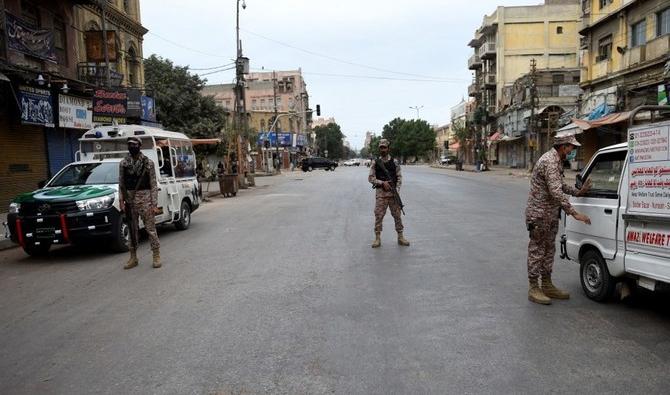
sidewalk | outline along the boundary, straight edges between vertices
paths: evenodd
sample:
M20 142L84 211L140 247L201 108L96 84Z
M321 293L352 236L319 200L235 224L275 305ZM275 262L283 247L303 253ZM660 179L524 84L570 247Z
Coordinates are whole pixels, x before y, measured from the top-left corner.
M517 178L525 178L530 179L530 174L527 169L510 168L505 166L494 165L496 166L490 166L488 171L478 172L483 175L507 176ZM564 169L565 183L573 184L576 180L576 176L580 173L569 169ZM454 165L444 166L445 165L432 164L431 167L436 168L444 169L456 172ZM472 172L476 172L476 167L472 165L463 164L463 171Z

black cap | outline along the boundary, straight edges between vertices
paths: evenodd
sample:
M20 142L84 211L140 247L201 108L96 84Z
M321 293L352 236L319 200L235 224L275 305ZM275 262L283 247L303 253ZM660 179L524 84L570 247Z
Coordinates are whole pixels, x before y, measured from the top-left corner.
M127 139L127 143L135 143L141 146L142 144L141 140L137 137L128 137Z

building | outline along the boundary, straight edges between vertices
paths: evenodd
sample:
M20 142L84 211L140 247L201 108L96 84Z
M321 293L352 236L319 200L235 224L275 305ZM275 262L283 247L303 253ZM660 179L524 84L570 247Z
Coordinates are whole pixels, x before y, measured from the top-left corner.
M519 78L510 86L504 87L500 110L497 117L497 131L488 138L490 145L489 159L492 163L517 168L525 168L550 147L557 129L571 122L572 118L576 116L578 99L581 93L579 86L580 68L539 69L533 73L528 73ZM531 124L535 126L531 131Z
M0 127L0 145L4 148L0 163L0 207L7 207L10 199L23 192L34 190L39 182L47 179L65 165L73 161L78 147L78 139L84 131L94 127L94 116L107 115L96 112L97 108L112 108L125 118L127 114L129 80L134 80L139 88L143 83L141 61L141 37L146 31L139 22L139 5L137 0L99 2L95 1L0 0ZM101 65L109 63L111 69L126 71L115 77L119 87L101 90L97 89L101 80L91 80L83 70L95 69L95 74L101 74ZM110 56L114 49L123 50L132 41L138 65L124 69L121 56ZM102 10L99 4L105 7L105 14L108 42L108 62L103 60L104 50L102 36ZM135 31L134 42L121 33L129 29ZM138 91L136 105L139 120L141 96ZM87 30L85 21L90 22Z
M251 149L256 163L256 167L270 171L279 151L282 167L286 169L290 167L291 163L296 163L300 157L308 154L310 150L309 144L312 125L312 120L309 108L309 96L300 68L299 70L251 73L247 75L246 80L247 85L246 98L247 111L250 130L258 136L255 140L258 150ZM234 112L235 94L235 84L206 85L202 91L203 95L212 96L217 104L230 112ZM275 115L282 115L278 119L273 132L269 133Z
M372 139L376 137L376 135L374 132L368 131L366 133L364 144L364 148L369 149Z
M583 160L587 160L598 148L624 141L627 137L627 112L642 104L659 104L659 96L667 95L670 78L670 0L583 0L582 4L583 20L579 33L581 37L581 87L584 91L579 116L589 121L598 121L599 126L587 129L581 137L583 148L579 155L583 155Z
M497 127L496 115L503 107L503 89L511 85L520 77L529 72L533 58L537 69L578 68L578 56L580 9L579 0L546 0L544 4L535 6L498 7L490 16L485 16L481 25L468 45L475 51L468 61L468 68L473 71L473 82L468 88L468 94L476 100L476 109L473 113L476 131L475 138L475 149L481 152L486 137L494 133Z
M453 136L450 123L445 125L434 125L432 127L436 134L435 143L435 158L438 159L443 155L447 155L449 150L449 145L454 143Z
M314 128L319 126L323 126L327 125L331 123L336 123L336 122L335 118L331 117L327 118L321 118L321 117L313 120L312 127Z
M451 137L448 152L451 155L455 155L466 164L474 164L474 112L478 103L473 99L465 100L463 99L460 103L450 109L451 118L450 129ZM456 133L459 129L464 129L470 132L466 134L472 136L460 141Z

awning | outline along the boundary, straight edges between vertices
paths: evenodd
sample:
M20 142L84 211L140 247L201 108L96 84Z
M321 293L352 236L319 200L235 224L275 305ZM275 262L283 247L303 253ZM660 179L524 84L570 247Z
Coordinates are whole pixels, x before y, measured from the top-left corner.
M191 142L193 146L200 145L213 145L221 143L222 140L217 138L212 138L214 139L190 139Z
M501 139L502 135L503 134L499 131L489 137L488 140L492 142Z
M628 121L630 116L630 111L626 112L612 113L601 118L595 120L573 119L573 123L583 130L586 130L603 126L608 125L620 123Z
M577 123L573 122L557 130L556 134L557 136L562 135L578 134L583 133L583 130Z
M518 136L514 137L506 135L499 140L502 142L508 142L517 140L523 137L524 136Z

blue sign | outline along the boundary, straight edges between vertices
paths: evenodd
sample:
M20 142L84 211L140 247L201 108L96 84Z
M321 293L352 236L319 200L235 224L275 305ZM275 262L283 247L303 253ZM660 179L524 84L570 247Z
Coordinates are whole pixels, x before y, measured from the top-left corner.
M258 137L257 144L260 145L264 144L265 141L269 141L270 146L277 146L277 132L271 132L270 133L264 132L259 132ZM283 133L279 132L279 146L292 146L292 133Z
M147 121L156 122L156 113L155 102L154 98L146 96L141 96L141 119Z
M54 118L51 92L48 90L24 86L19 87L19 99L21 110L21 120L23 124L28 124L39 125L49 127L54 127Z

